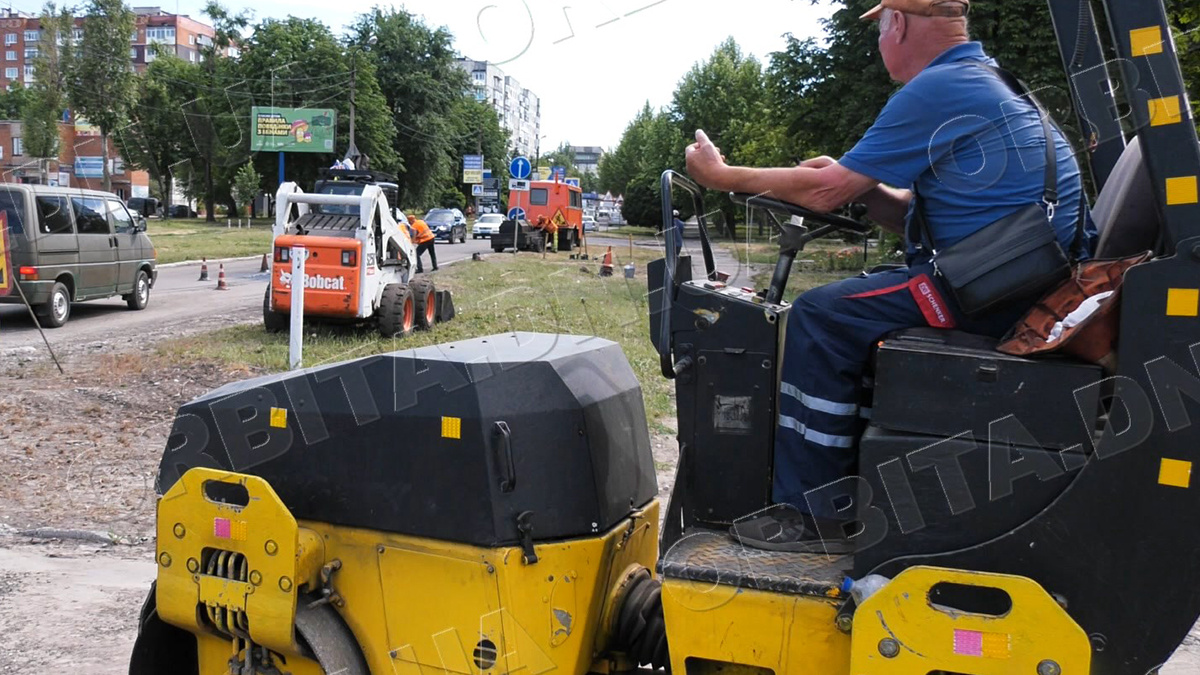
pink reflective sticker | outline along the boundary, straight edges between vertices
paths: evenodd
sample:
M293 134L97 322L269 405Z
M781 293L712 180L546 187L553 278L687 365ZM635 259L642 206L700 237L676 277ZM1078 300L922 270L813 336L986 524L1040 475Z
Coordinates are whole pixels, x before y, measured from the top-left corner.
M214 536L223 539L229 539L231 535L231 524L229 519L221 518L214 518Z
M960 630L954 630L954 653L958 655L971 656L979 657L983 656L983 633L978 631Z

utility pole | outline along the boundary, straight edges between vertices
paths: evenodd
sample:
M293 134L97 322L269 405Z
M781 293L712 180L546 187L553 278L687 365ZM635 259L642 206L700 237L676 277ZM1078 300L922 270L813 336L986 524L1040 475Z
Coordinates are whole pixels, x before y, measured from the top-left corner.
M353 54L352 59L352 67L350 83L350 101L349 136L349 145L345 157L355 161L355 168L364 168L358 166L358 160L359 152L355 143L355 114L356 110L355 97L356 81L357 59L360 49L356 49Z
M350 85L350 107L349 142L345 158L350 159L354 162L356 169L364 170L368 168L369 159L363 155L356 146L355 131L357 60L364 48L363 44L355 47L352 52L352 63ZM367 41L366 46L374 45L378 38L372 35Z

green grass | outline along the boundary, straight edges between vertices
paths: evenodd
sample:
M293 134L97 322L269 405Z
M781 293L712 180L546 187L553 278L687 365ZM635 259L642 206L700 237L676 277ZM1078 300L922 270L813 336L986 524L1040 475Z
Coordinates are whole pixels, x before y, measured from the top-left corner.
M613 251L618 274L611 278L598 278L599 261L570 261L564 252L543 257L532 253L487 255L483 263L467 261L446 267L433 277L440 288L453 290L457 317L452 321L398 340L382 338L372 326L311 325L305 328L305 366L318 366L376 354L513 331L521 331L598 336L620 343L642 386L649 420L655 433L668 433L662 421L674 415L670 384L659 374L659 360L649 340L645 264L657 256L654 252L635 248L633 261L637 267L637 278L625 280L620 269L629 261L627 251ZM258 323L165 342L158 347L160 355L179 362L213 361L249 373L278 372L287 369L288 335L267 333Z
M223 219L217 225L205 223L202 219L172 219L167 221L159 220L149 220L147 233L155 246L158 262L162 264L192 260L251 256L270 252L272 238L271 221L258 219L248 228L227 227Z

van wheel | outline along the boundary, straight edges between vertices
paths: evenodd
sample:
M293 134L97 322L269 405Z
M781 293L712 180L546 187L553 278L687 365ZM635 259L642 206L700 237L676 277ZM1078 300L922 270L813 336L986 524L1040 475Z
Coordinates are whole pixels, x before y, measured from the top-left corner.
M39 318L43 326L54 328L62 327L70 317L71 305L70 295L65 285L57 281L52 288L49 301L40 307L38 312Z
M272 311L270 306L271 292L271 288L267 287L263 303L263 318L265 329L271 333L279 333L288 330L290 326L290 319L289 315Z
M148 304L150 293L150 286L149 277L144 270L139 270L135 280L134 289L132 293L124 297L130 310L144 310Z
M414 329L416 321L416 309L413 294L409 287L403 284L390 284L384 288L378 313L378 325L380 333L385 337L390 338L407 336Z
M409 286L413 295L416 321L416 329L425 330L432 328L436 321L436 292L434 282L424 278L417 278Z

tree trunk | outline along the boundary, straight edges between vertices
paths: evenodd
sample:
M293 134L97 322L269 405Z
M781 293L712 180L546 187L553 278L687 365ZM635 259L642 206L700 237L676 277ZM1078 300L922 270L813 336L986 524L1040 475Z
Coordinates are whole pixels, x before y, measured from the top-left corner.
M103 191L107 192L111 192L111 178L108 161L108 135L106 131L101 130L102 146L103 174Z
M171 198L171 179L164 174L159 176L158 183L162 197L163 221L169 220L169 214Z
M205 163L205 196L206 222L216 222L215 213L215 197L214 178L213 180L211 161L212 156L211 152L208 159Z

